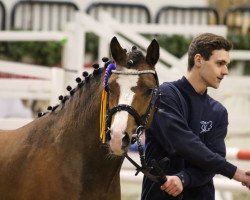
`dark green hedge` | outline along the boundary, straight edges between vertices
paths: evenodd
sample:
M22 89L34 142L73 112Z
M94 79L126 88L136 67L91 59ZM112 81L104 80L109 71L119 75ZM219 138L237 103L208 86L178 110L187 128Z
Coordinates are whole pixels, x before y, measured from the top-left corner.
M62 41L60 42L1 42L0 45L0 55L3 60L4 57L4 59L16 61L22 61L24 57L28 57L33 60L32 61L33 63L42 65L51 66L58 65L61 63L62 51L63 46L65 42L66 41Z
M66 41L67 40L61 40L63 41L55 42L54 41L44 42L0 42L0 59L4 59L18 62L23 61L23 58L28 57L36 64L48 66L54 66L61 65L63 47ZM97 58L98 46L99 40L97 36L89 32L86 36L86 52L93 54L93 55L95 59Z

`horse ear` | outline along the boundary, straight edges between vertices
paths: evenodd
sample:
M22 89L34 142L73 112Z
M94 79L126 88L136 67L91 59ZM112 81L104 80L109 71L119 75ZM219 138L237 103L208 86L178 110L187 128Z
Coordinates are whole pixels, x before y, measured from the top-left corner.
M110 44L111 54L113 58L116 61L114 62L120 63L125 61L126 59L126 53L122 47L120 45L116 37L113 37Z
M158 42L154 39L150 44L147 49L146 60L147 63L153 66L156 64L159 58L159 46Z

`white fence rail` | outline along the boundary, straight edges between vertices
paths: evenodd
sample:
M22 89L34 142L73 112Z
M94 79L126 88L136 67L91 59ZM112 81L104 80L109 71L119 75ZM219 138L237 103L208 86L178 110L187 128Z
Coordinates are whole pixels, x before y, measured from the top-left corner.
M0 41L59 41L67 38L67 36L65 33L57 31L35 31L0 31Z
M59 95L64 93L64 70L60 68L52 67L54 68L49 68L45 66L40 66L24 64L12 62L4 61L0 61L0 72L26 76L31 77L31 79L1 78L0 81L0 98L14 98L31 99L35 99L50 100L51 103L56 103Z
M79 17L76 17L76 21L72 23L67 24L65 31L8 31L0 31L0 41L61 41L66 40L65 45L62 54L63 59L62 61L63 67L66 71L76 72L74 73L65 73L65 82L72 83L72 78L76 76L77 72L79 74L82 70L84 61L83 61L85 53L84 36L84 32L82 26L80 26L78 21ZM10 66L6 66L6 71L8 67L15 75L15 71L10 68ZM19 67L19 63L15 63L15 66ZM32 67L35 65L28 65ZM24 73L28 73L26 70Z

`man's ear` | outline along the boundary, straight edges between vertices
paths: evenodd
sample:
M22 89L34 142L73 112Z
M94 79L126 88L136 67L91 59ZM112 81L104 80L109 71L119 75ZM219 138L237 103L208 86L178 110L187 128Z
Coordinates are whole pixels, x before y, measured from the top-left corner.
M203 58L200 54L196 54L194 57L194 62L195 66L200 67L201 67L202 63L204 59Z

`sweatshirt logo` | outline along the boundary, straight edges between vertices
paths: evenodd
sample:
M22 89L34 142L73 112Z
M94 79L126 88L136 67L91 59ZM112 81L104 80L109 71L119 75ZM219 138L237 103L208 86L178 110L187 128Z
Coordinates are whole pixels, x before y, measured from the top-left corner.
M210 131L212 128L212 121L204 122L206 121L202 121L200 122L201 126L201 132L199 133L204 133Z

